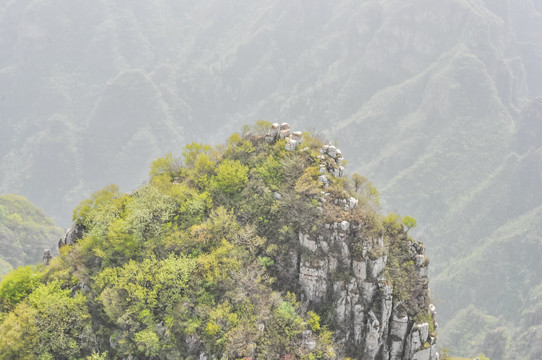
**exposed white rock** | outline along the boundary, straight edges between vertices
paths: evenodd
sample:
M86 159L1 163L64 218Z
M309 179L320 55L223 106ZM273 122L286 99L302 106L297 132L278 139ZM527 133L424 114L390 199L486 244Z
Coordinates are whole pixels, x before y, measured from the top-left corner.
M338 261L337 257L333 256L329 256L328 260L329 272L332 273L337 270L338 265Z
M423 349L416 352L414 354L412 358L412 360L430 360L431 350L430 348L427 349Z
M427 323L417 324L420 335L420 340L422 344L426 342L427 342L429 333L429 324Z
M417 254L415 257L415 262L416 266L421 267L425 259L425 256L422 254Z
M280 131L280 125L277 123L273 123L270 130L269 135L271 135L273 137L277 137Z
M317 242L309 239L309 234L304 234L301 232L299 232L299 241L301 245L305 247L314 252L317 248Z
M280 200L282 199L282 195L280 193L276 192L274 192L274 197L276 200Z
M290 125L287 123L285 122L280 125L280 138L283 139L290 135Z
M342 287L343 283L340 283L341 286L337 289L335 291L337 298L334 305L336 318L338 324L344 324L346 319L346 311L347 313L346 304L346 292Z
M403 351L403 340L400 340L396 341L392 339L392 340L389 351L390 352L389 359L392 360L401 360Z
M360 344L362 340L362 336L363 326L365 320L365 316L364 307L360 304L355 304L354 307L354 316L353 320L354 330L354 338L355 344Z
M320 241L318 244L318 245L322 250L326 255L329 251L329 245L327 241Z
M362 285L362 295L365 303L368 304L372 302L376 287L375 283L365 281Z
M320 260L315 264L309 263L303 261L300 265L299 282L303 289L308 300L319 302L325 297L327 289L327 262L324 260Z
M406 341L405 356L408 359L412 359L412 357L417 350L422 346L421 342L418 329L417 329L416 325L414 325Z
M326 176L324 175L320 175L318 178L319 181L323 183L324 187L328 187L329 186L329 182Z
M350 197L346 202L345 207L344 205L344 210L347 211L351 210L352 209L358 205L358 200L353 197Z
M337 152L337 150L335 146L331 145L327 147L327 154L333 158L336 158Z
M369 260L368 263L368 269L371 276L371 277L376 279L380 273L384 270L387 261L387 257L385 254L385 256L378 258L375 260Z
M394 310L391 323L391 329L390 334L393 339L399 341L403 344L404 341L407 334L408 326L408 316L406 315L400 317L398 312ZM401 352L402 350L402 345L401 346Z
M380 346L380 342L381 338L379 330L380 330L380 324L373 311L369 310L366 328L365 351L365 359L375 359Z
M392 311L393 303L392 298L393 288L388 285L383 285L381 288L381 317L380 321L382 325L382 333L387 334L388 332L388 328Z
M433 344L430 349L430 359L438 359L439 355L437 352L436 347L436 346L437 345Z
M340 227L342 231L346 231L349 230L350 226L350 223L347 221L343 221L340 223Z
M305 330L303 333L303 345L309 349L309 350L313 350L316 346L316 340L313 335L312 331L308 330Z
M355 259L352 263L353 272L355 276L359 283L363 283L366 279L366 262L364 261L355 261Z

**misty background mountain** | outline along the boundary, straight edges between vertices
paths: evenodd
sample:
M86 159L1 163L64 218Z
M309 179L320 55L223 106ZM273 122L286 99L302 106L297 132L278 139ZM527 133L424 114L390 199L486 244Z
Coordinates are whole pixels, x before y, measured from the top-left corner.
M349 167L366 176L379 188L384 208L417 218L419 227L413 235L426 243L432 262L431 285L439 313L440 342L458 354L473 355L483 350L491 359L540 358L542 349L542 264L542 113L542 0L345 1L198 1L0 0L0 193L17 193L27 197L64 227L70 226L72 209L90 193L112 182L128 192L146 180L150 162L169 151L176 155L190 141L220 143L226 135L259 118L319 131L350 154Z

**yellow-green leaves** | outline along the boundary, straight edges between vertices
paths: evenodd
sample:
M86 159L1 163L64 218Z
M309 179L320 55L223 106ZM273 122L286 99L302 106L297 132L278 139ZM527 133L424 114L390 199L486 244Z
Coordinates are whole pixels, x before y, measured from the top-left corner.
M16 305L29 295L40 283L41 277L42 274L33 267L29 266L19 267L3 277L0 283L0 311L9 311Z
M313 166L306 169L304 171L300 178L297 181L295 185L295 191L301 193L308 195L314 195L320 193L323 187L322 183L318 182L317 179L320 173L318 168Z
M219 164L216 171L216 176L214 176L212 180L213 188L226 194L231 195L240 192L248 181L248 172L249 170L247 166L241 164L239 161L226 159Z

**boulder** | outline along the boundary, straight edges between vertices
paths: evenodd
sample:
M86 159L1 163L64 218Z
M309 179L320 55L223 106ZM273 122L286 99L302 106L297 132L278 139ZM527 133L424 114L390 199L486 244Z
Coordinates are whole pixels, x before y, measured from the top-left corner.
M44 266L50 265L49 264L52 257L50 249L44 249L43 253L42 262Z
M340 229L343 231L348 231L350 227L350 223L347 221L342 221L340 224Z

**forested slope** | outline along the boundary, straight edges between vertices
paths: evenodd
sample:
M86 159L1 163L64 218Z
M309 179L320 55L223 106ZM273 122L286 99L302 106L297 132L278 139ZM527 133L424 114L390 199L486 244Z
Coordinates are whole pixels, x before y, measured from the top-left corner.
M9 195L0 195L0 277L13 268L24 265L37 263L41 261L44 249L55 250L58 239L63 235L61 229L55 226L54 221L46 216L43 211L37 208L26 199L21 196L11 194Z

